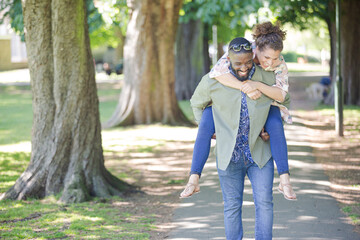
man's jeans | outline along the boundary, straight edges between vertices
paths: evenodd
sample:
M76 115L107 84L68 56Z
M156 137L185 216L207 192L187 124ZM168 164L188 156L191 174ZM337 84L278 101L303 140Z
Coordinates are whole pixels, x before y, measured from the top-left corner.
M274 175L274 163L272 157L261 170L255 163L252 163L247 160L236 163L230 162L226 170L225 171L218 169L218 173L224 201L224 217L226 237L227 240L233 240L242 239L243 235L242 220L242 211L243 195L245 175L247 174L252 186L255 206L255 239L262 240L272 239L273 215L273 200L272 191Z

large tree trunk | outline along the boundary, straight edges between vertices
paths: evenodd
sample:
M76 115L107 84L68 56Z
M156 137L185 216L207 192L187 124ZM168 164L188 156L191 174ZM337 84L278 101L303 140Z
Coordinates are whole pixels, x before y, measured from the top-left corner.
M330 37L330 60L329 64L330 68L330 76L332 80L332 84L331 87L330 92L324 100L324 103L330 105L334 105L335 82L336 76L336 54L337 56L336 49L336 34L335 13L335 2L333 1L329 1L328 7L328 11L329 15L326 16L325 21L326 21Z
M189 100L193 93L202 76L206 73L204 67L203 41L204 31L204 27L203 23L199 20L191 20L187 23L180 24L177 32L176 49L176 55L175 74L176 78L175 85L175 89L176 95L178 100Z
M175 93L174 52L174 46L180 8L182 4L183 0L132 0L127 2L132 11L131 17L128 27L124 52L124 83L117 108L109 121L103 127L110 127L119 125L146 124L157 122L173 125L187 123L188 121L180 109L178 105Z
M121 190L128 186L111 175L105 168L101 140L101 130L98 107L98 100L94 72L94 67L89 44L88 28L86 19L85 0L70 1L56 0L25 0L23 4L24 21L26 32L26 40L33 95L33 113L32 152L29 166L16 182L1 198L18 199L25 199L30 196L40 198L62 192L61 201L68 202L78 202L86 200L91 196L97 196L106 197L120 194Z
M350 105L357 104L355 105L360 105L360 73L359 69L360 63L360 50L359 46L360 33L358 25L360 21L360 1L356 0L346 0L341 2L341 48L342 76L344 83L344 100L345 104Z
M360 1L352 0L341 1L341 33L340 31L341 39L341 73L343 81L344 91L344 103L348 105L354 104L356 105L360 105L360 72L358 68L360 64L360 50L358 46L358 40L360 37L360 31L359 31L356 23L360 21L360 16L359 12L360 6ZM331 75L333 82L332 88L330 94L325 100L326 104L334 104L334 85L336 77L336 35L335 22L329 20L327 21L329 29L331 41ZM329 2L329 9L335 8L334 2Z

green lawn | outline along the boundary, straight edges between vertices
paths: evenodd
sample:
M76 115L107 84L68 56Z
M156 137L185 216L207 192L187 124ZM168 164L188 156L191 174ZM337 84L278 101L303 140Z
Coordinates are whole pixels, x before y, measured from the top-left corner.
M79 204L62 204L57 201L58 195L41 200L31 199L24 201L0 201L0 239L56 239L60 238L81 239L150 239L149 231L155 228L154 223L155 217L152 213L137 215L129 211L116 210L117 206L124 204L123 199L116 197L104 200L95 199L91 201ZM16 146L20 143L31 141L32 114L32 99L30 86L0 86L0 146ZM24 152L17 148L15 152L8 151L4 152L0 151L0 194L9 189L26 168L30 160L30 152ZM110 118L117 105L120 89L113 84L99 84L98 93L100 101L100 118L102 122ZM129 146L126 151L130 152L135 151L143 154L153 150L157 146L162 144L161 140L148 140L148 144ZM189 101L183 101L178 104L191 119L192 116ZM127 178L126 174L121 175L110 167L109 169L113 174L121 179ZM109 133L117 134L122 128L105 130ZM105 143L104 154L108 153Z
M360 106L349 106L345 105L344 108L343 115L344 119L343 120L343 124L346 125L346 129L347 131L351 131L360 132ZM316 109L317 110L323 115L331 116L335 117L335 111L334 106L323 105L319 105Z
M0 145L7 144L12 144L31 140L32 114L32 98L30 88L30 86L0 86L0 115L1 113L0 122Z

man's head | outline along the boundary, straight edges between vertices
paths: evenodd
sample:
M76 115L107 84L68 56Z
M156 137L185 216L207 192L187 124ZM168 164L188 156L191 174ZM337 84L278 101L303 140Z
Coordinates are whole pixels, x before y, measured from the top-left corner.
M253 64L253 54L250 42L244 38L234 38L230 43L228 49L228 59L233 72L237 75L239 80L247 80L249 76L250 70L252 68Z

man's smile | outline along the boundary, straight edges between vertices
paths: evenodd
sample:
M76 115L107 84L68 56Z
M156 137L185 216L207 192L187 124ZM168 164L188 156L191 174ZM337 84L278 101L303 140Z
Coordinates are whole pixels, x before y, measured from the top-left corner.
M244 72L240 70L238 70L237 73L240 77L243 77L247 75L248 74L248 70Z

